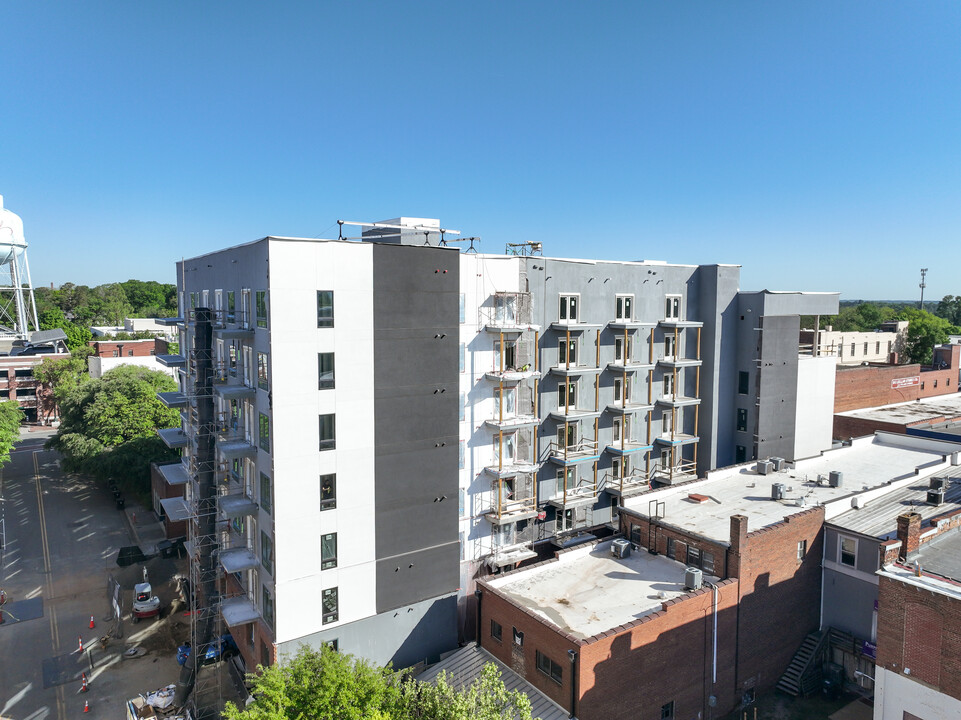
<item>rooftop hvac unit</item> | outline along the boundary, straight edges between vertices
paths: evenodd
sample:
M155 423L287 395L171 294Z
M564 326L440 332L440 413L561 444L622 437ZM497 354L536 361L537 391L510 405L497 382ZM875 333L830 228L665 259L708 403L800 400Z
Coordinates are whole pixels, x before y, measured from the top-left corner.
M942 477L934 477L929 480L929 488L932 490L939 490L943 491L946 487L946 478Z
M773 483L771 487L771 499L777 501L778 501L784 498L785 490L785 485L782 483Z
M829 471L829 486L836 488L842 487L843 483L843 472L839 471Z
M688 567L685 572L685 586L688 591L695 591L701 589L703 582L703 575L700 569L693 567Z
M611 555L618 558L625 558L629 556L631 551L631 544L627 539L621 538L617 538L612 541L611 548Z
M756 465L756 472L761 475L766 475L771 473L774 471L774 467L773 463L768 460L758 461Z
M927 493L927 500L928 504L935 506L941 505L944 501L945 494L943 490L939 490L929 489Z
M783 470L786 462L784 458L776 457L772 457L768 460L773 464L774 471L779 472Z

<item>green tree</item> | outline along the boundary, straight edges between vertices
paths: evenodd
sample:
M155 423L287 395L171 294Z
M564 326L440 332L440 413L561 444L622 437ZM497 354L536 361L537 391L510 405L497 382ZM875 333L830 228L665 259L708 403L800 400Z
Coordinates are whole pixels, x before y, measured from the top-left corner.
M0 402L0 466L7 463L10 459L10 453L15 443L19 440L20 426L24 418L24 414L15 400Z
M961 296L946 295L938 304L934 314L946 320L956 326L961 325Z
M923 310L908 308L901 312L900 319L908 320L909 324L904 349L908 362L924 364L931 364L933 357L933 346L947 342L949 334L956 334L960 331L945 319Z
M47 416L59 411L60 404L76 387L90 379L87 370L87 360L91 351L89 347L84 347L64 358L44 358L39 364L34 367L34 376L40 385L41 389L40 395L43 400L43 410Z
M176 305L169 307L169 300L176 297L176 286L168 284L162 284L155 281L143 281L131 279L120 284L123 289L130 304L133 308L134 315L140 317L163 317L172 315L176 309Z
M89 303L89 307L93 313L93 325L106 324L118 326L123 324L124 319L133 316L133 308L127 298L123 288L119 283L113 283L96 286L93 290Z
M57 434L47 444L63 453L63 465L66 470L86 472L102 478L113 479L128 490L146 496L149 492L149 461L133 463L131 458L138 455L157 461L175 461L178 454L166 448L156 433L157 429L179 426L179 413L164 406L156 397L157 392L177 390L177 384L166 374L139 366L122 365L106 373L100 378L80 383L64 396L60 403L61 424Z
M403 672L395 673L325 647L319 651L303 646L291 660L266 668L258 667L260 675L250 675L255 701L241 709L228 702L223 715L228 720L438 720L532 720L530 700L522 693L506 690L495 665L488 664L472 684L462 689L457 689L443 672L432 685L407 678Z
M61 309L57 307L49 307L38 315L40 330L48 330L57 328L63 329L67 337L66 343L69 351L74 352L86 347L88 342L92 339L92 333L88 328L77 324L69 320Z

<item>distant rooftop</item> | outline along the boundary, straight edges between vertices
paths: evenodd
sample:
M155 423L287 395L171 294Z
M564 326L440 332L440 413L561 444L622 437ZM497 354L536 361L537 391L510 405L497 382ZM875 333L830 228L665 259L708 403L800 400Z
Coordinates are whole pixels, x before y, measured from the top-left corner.
M841 514L831 519L831 524L860 534L886 540L896 538L897 516L907 512L914 512L922 516L922 525L932 519L961 512L961 467L954 467L934 474L929 477L941 477L948 480L943 503L938 506L927 504L928 478L862 503L861 507Z
M625 508L647 516L651 501L664 501L663 523L726 544L730 539L730 516L737 514L748 516L748 532L774 524L815 505L830 505L825 517L832 517L851 508L851 498L869 489L887 492L890 485L899 481L907 484L946 468L949 462L942 458L953 449L956 453L961 447L948 442L928 440L890 433L878 433L874 436L857 439L849 446L824 452L821 456L799 461L791 468L761 476L755 469L755 464L736 466L708 473L708 479L647 493L625 501ZM842 486L830 487L826 480L831 471L842 472ZM771 499L773 483L785 484L784 499L777 501ZM691 492L709 497L706 502L698 503L688 499Z
M613 557L610 550L611 542L607 541L561 553L556 561L542 564L520 572L487 579L488 584L535 614L576 638L584 639L643 617L662 608L662 603L685 594L685 565L662 556L636 551L622 559Z
M879 575L888 577L935 592L961 599L961 532L954 530L923 545L920 552L910 557L910 563L917 561L920 574L912 566L897 563L886 566L878 571Z
M838 416L851 417L897 424L911 424L935 420L943 417L950 418L961 417L961 393L954 393L915 401L855 410L837 413Z

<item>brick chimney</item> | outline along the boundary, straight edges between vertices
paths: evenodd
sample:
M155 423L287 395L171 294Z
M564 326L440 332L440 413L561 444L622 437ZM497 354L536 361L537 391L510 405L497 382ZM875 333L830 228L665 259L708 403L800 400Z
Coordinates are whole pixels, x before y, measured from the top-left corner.
M901 543L901 548L900 557L907 558L911 554L917 551L920 543L921 515L913 512L908 512L897 517L897 536Z
M740 554L742 548L746 542L746 538L748 530L748 516L737 514L730 517L730 544L732 552L736 554Z

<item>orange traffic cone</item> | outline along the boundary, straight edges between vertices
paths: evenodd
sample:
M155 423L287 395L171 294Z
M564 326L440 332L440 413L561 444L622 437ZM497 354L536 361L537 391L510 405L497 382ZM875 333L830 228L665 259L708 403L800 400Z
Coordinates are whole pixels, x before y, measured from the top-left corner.
M95 626L94 620L94 616L92 614L90 618L89 628L93 629Z
M88 701L85 701L85 704L83 712L85 713L89 713L90 712L89 705Z
M88 684L87 679L85 673L82 673L82 685L78 693L83 693L88 692Z
M83 653L84 651L82 636L78 636L78 653Z

